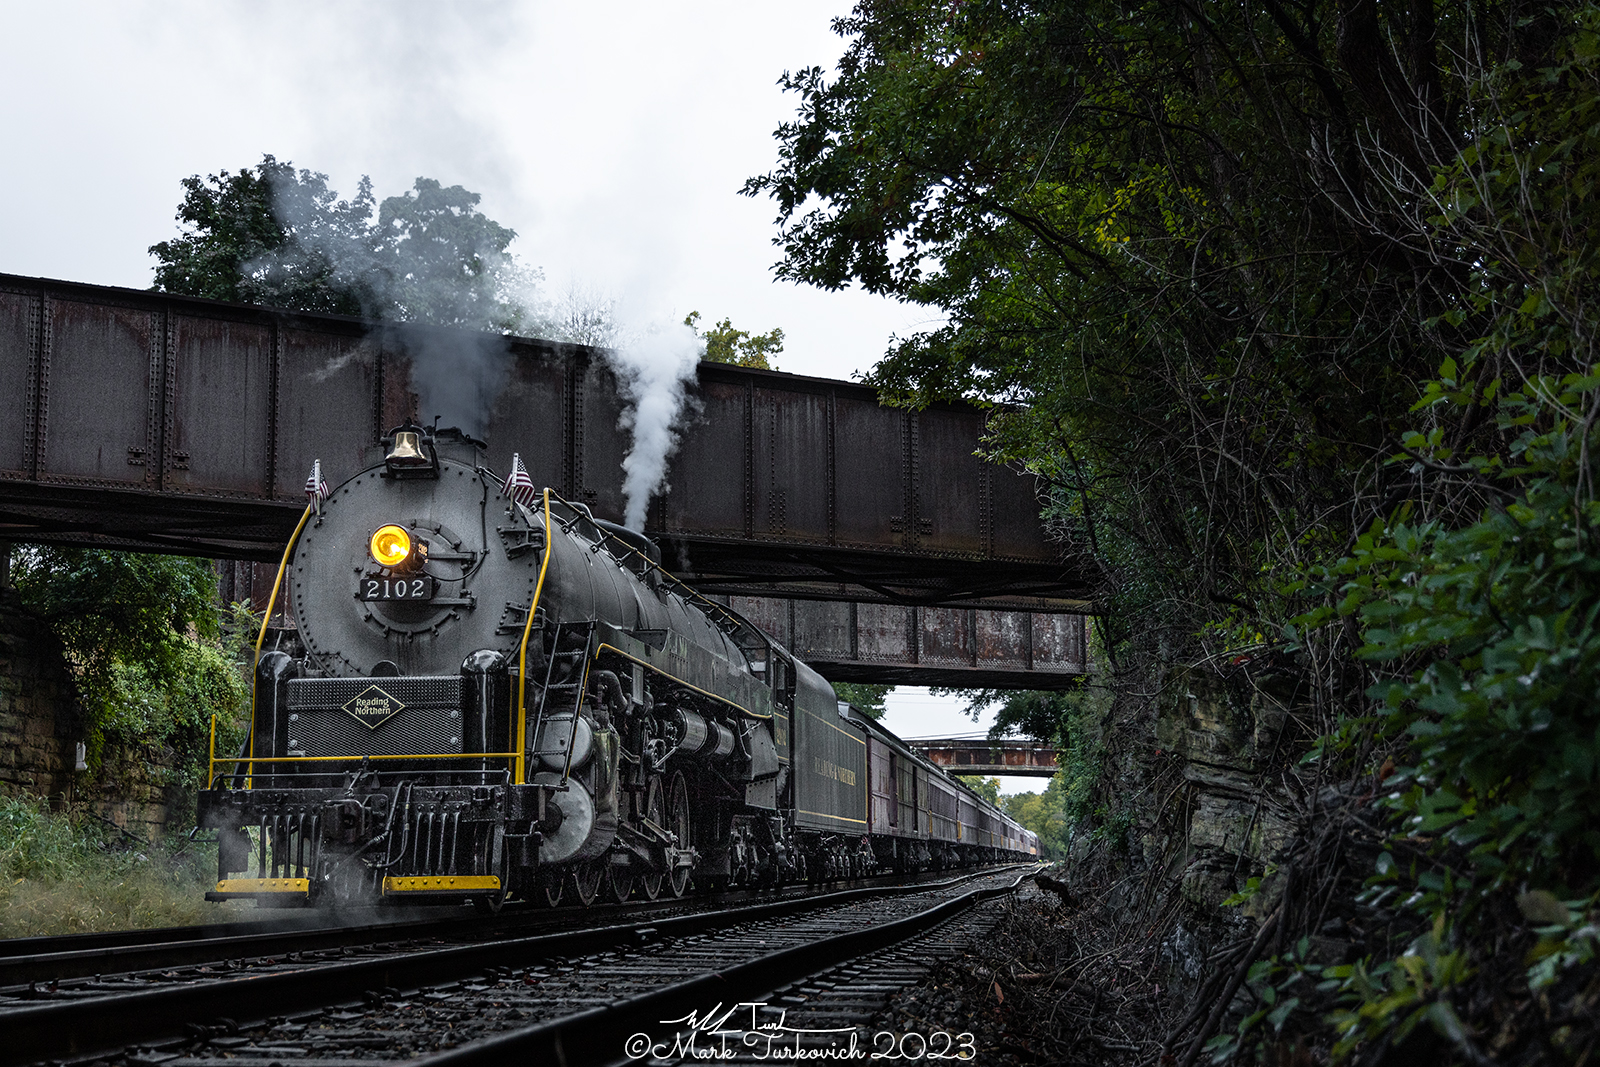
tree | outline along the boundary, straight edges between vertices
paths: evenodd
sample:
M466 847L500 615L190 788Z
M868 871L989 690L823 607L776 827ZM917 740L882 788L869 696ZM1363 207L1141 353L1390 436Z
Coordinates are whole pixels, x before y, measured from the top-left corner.
M800 116L780 129L779 165L745 187L777 203L781 277L834 289L850 284L943 310L945 326L895 343L871 379L900 404L961 396L994 406L987 449L1050 480L1049 520L1096 576L1105 648L1127 702L1164 664L1269 662L1321 716L1318 776L1348 774L1392 811L1391 832L1362 897L1338 902L1375 930L1368 960L1323 972L1285 958L1257 963L1250 982L1263 1008L1208 1044L1215 1060L1270 1059L1321 1025L1337 1032L1311 1055L1399 1063L1432 1025L1440 1057L1487 1063L1482 1040L1505 1062L1553 1062L1597 1040L1591 1022L1564 1036L1506 1021L1533 1003L1566 1003L1596 980L1595 901L1600 890L1600 781L1595 704L1600 643L1594 456L1600 448L1595 248L1600 245L1600 4L1316 1L1238 5L979 0L954 5L865 0L835 26L849 42L835 80L813 67L783 79L800 97ZM1065 814L1101 811L1064 768ZM1263 981L1312 977L1273 1012ZM1048 706L1021 702L1015 721L1049 722Z
M1049 860L1067 859L1069 835L1072 827L1078 820L1070 816L1066 809L1066 787L1060 774L1050 780L1043 793L1027 792L1001 797L999 802L1003 811L1022 826L1038 835L1041 858Z
M301 310L509 332L521 326L539 272L522 267L507 250L516 234L478 211L479 194L420 176L408 192L376 202L369 178L362 177L355 198L340 201L325 176L266 155L257 167L183 179L185 195L177 214L183 233L149 248L158 261L154 286L159 291L264 304Z
M381 291L392 303L394 316L400 320L470 328L492 327L500 332L512 332L524 317L506 287L516 284L514 259L505 252L516 233L488 218L476 209L481 197L458 186L444 187L436 180L418 176L411 190L381 202L376 228L377 268L389 284Z
M1045 476L1055 488L1050 518L1076 555L1094 565L1110 657L1220 654L1258 644L1306 606L1284 592L1283 575L1338 556L1355 531L1419 486L1417 471L1386 465L1421 381L1471 330L1433 318L1460 290L1460 265L1429 260L1397 240L1394 200L1418 201L1433 165L1447 160L1470 91L1441 42L1469 39L1488 56L1537 56L1549 25L1521 20L1517 5L1384 7L1331 0L1235 6L984 0L955 5L864 0L834 27L848 43L833 81L815 67L784 76L800 114L779 129L779 165L744 187L778 207L779 278L835 289L851 284L944 312L945 326L895 342L869 379L899 404L958 396L994 406L987 451Z
M881 719L886 712L885 697L894 686L857 683L833 683L833 687L839 700L849 703L872 719Z
M962 697L968 702L963 710L975 723L991 708L996 708L996 718L989 735L996 738L1020 734L1051 744L1063 732L1068 715L1079 706L1081 692L1062 692L992 689L969 690L937 687L932 690L935 695Z
M754 334L734 328L729 318L725 318L701 334L696 327L701 313L693 311L684 319L684 324L695 330L705 341L706 351L703 358L709 361L761 369L776 369L770 360L783 350L784 335L782 329L776 327L764 334Z
M554 339L597 347L615 348L622 339L623 331L619 319L617 299L608 293L573 281L554 302L546 308L540 328L542 333Z
M956 775L958 779L981 798L991 804L998 806L1000 799L999 790L1000 784L997 778L972 775Z

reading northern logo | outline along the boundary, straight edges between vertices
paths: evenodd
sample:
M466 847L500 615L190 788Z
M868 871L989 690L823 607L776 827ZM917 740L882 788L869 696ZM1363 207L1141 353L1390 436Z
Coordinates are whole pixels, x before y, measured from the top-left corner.
M342 706L343 710L368 727L374 729L406 707L402 702L376 685L371 685Z

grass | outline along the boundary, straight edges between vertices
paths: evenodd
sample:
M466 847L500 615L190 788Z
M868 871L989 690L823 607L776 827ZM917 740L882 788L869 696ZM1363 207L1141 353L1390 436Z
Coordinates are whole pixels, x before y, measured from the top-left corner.
M7 938L194 924L244 918L255 910L245 902L207 903L203 896L215 878L215 846L178 838L164 845L139 844L81 811L52 811L42 799L19 796L0 796L0 938Z

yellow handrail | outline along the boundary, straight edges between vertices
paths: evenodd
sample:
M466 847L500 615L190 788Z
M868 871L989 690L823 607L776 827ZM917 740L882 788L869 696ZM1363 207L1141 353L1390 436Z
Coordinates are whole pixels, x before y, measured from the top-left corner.
M363 754L328 756L296 756L251 758L240 762L253 764L315 762L373 760L456 759L513 758L518 754L514 752L467 752L465 753L413 753L391 754Z
M255 722L257 698L257 670L262 647L290 555L308 519L314 510L314 503L308 503L287 544L274 582L260 632L254 648L251 677L251 708L247 754L254 761ZM253 785L247 776L244 787L249 788Z
M553 549L551 533L550 491L547 487L543 493L545 544L535 591L529 609L519 648L519 666L516 737L511 739L517 750L513 784L525 783L526 715L525 702L527 647Z
M711 622L725 633L732 637L729 627L748 628L770 644L771 640L749 621L726 605L722 605L691 587L627 542L619 542L624 553L641 559L643 570L657 572L664 584L669 586L687 602L693 602ZM607 531L595 526L601 544L607 545L620 540ZM546 498L551 496L577 514L580 507L546 489Z

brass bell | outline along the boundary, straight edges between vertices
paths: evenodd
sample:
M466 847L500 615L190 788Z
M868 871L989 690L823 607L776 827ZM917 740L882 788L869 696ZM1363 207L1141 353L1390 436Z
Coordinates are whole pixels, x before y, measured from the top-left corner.
M385 464L391 467L427 467L432 465L431 459L422 449L421 436L417 431L401 430L395 433L392 449L385 457Z

